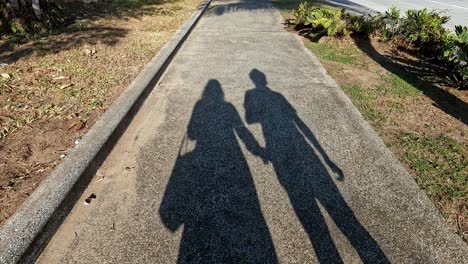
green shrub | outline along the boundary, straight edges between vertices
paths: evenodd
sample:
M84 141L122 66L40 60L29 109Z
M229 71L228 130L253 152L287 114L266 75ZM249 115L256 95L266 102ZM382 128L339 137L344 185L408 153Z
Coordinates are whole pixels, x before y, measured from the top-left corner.
M354 32L370 32L371 23L361 16L353 16L347 13L345 9L340 10L314 6L310 6L307 2L303 2L293 12L294 18L287 22L294 24L299 28L308 30L307 34L308 34L312 37L319 37L324 35L333 36L339 36L348 35Z
M400 10L395 7L391 7L391 8L383 13L379 12L371 20L373 25L376 30L380 31L381 34L384 41L390 40L399 34L400 27L401 23Z
M444 52L444 41L447 41L447 31L444 26L448 21L450 17L442 16L438 11L430 11L427 9L418 10L412 9L406 11L405 16L401 17L398 8L392 7L389 10L383 13L378 13L372 20L375 27L382 35L383 41L394 40L403 43L409 44L427 54L435 55L437 57Z
M443 48L444 46L443 58L454 70L454 77L459 84L462 88L466 88L468 80L468 28L465 26L455 26L455 34L451 33L447 33L444 37L444 41Z
M349 29L354 33L362 33L369 34L374 32L375 30L374 26L372 22L372 18L371 17L357 16L350 16L349 25Z
M428 11L427 9L417 10L411 9L406 11L406 16L401 21L399 38L400 37L402 41L408 41L416 47L427 53L428 52L432 52L432 54L439 54L443 47L443 40L446 30L444 26L448 21L450 17L443 16L436 11Z
M292 24L301 25L303 25L306 17L311 7L308 2L301 2L296 10L295 8L292 13L293 13L294 19L289 20L288 22Z
M336 10L324 8L315 7L310 10L305 19L304 25L311 25L314 32L311 32L311 36L313 37L325 35L331 36L342 35L346 35L350 33L347 28L346 22L344 19L347 14L344 10Z
M455 29L456 34L457 38L456 38L454 43L455 45L454 50L455 60L464 66L465 66L465 75L467 69L466 67L468 63L468 28L465 26L456 26Z
M355 33L372 34L376 32L380 33L383 41L394 41L401 45L410 45L418 50L423 55L444 64L448 72L454 72L449 77L455 80L459 88L466 88L468 84L468 27L457 26L454 33L446 29L445 25L449 20L449 16L444 16L439 12L426 9L419 10L411 9L406 11L405 16L402 17L399 9L392 7L387 11L368 17L351 15L344 9L339 10L309 5L307 2L303 2L293 12L294 18L288 21L296 25L298 29L304 30L306 34L314 38L320 37L324 35L333 36L341 36Z
M468 80L468 31L467 27L457 26L454 34L445 28L445 24L449 21L449 17L441 15L441 13L436 11L430 11L426 9L418 10L411 9L406 12L404 17L400 17L400 12L397 8L393 7L384 13L379 13L371 19L373 25L376 30L380 32L384 41L392 40L405 45L409 44L413 47L418 49L421 54L444 64L448 72L453 72L448 77L455 79L456 85L460 88L466 88Z

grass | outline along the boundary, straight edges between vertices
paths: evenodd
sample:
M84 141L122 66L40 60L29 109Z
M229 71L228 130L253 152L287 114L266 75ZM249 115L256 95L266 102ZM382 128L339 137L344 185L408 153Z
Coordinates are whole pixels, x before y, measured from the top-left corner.
M316 42L304 39L305 46L317 55L329 73L340 85L364 117L382 137L384 141L414 176L417 183L445 216L450 227L466 241L468 241L468 165L466 161L468 156L468 128L463 122L440 110L434 100L434 96L439 93L416 78L415 74L398 67L391 71L374 58L391 57L388 52L392 48L387 44L381 43L371 49L375 53L368 53L362 48L367 46L358 43L359 39L340 39L325 37ZM300 0L278 0L274 2L286 18L291 18L291 10L299 4ZM457 91L456 95L460 96L459 101L468 101L467 92ZM406 56L403 61L414 61L411 56ZM311 1L315 4L321 5L320 1ZM441 103L445 100L442 96Z
M379 90L380 90L385 94L389 93L393 96L404 98L404 97L413 96L413 97L422 93L414 86L403 79L397 75L393 73L387 73L381 76L383 83L377 86Z
M357 85L352 84L348 85L343 85L341 88L352 98L355 105L361 113L367 120L371 121L374 126L380 127L382 122L385 121L385 116L375 107L377 95L370 92L366 89Z
M306 42L305 46L323 59L337 62L350 65L354 64L356 60L356 55L352 51L348 49L343 51L336 46L329 43L322 43Z
M468 166L466 163L468 145L443 135L437 136L425 136L421 137L416 134L408 132L401 132L398 138L399 145L404 151L404 158L415 172L417 182L421 187L425 189L430 198L442 206L444 205L453 204L461 207L467 204L468 192ZM464 208L457 208L460 210Z
M0 63L8 63L0 67L0 159L0 223L11 215L58 162L61 154L74 145L75 140L83 135L86 131L127 86L140 70L156 53L198 6L199 0L103 0L93 4L85 5L79 2L71 3L72 7L65 9L73 11L77 18L75 23L64 28L23 38L5 38L1 44Z
M46 118L62 117L72 113L79 113L85 121L90 113L109 104L109 100L116 87L120 85L137 72L139 67L152 56L183 20L195 7L198 1L191 0L167 2L151 0L112 1L106 0L94 5L86 6L77 21L67 29L33 38L34 40L24 44L18 43L12 46L10 52L0 55L6 61L11 64L0 70L11 77L0 81L0 99L2 100L0 114L1 121L0 139L32 122ZM88 49L96 50L95 54L88 56L84 53Z
M468 200L468 165L466 161L468 154L468 144L464 141L444 135L444 129L429 123L426 130L414 129L401 116L413 112L418 106L418 102L424 104L423 95L420 90L393 73L386 73L381 75L381 82L374 85L372 89L353 84L347 84L340 86L350 98L361 113L383 137L385 142L394 150L401 161L409 167L418 184L439 208L446 218L453 214L466 217ZM466 240L466 230L462 227L455 227L456 231ZM337 79L341 76L331 74ZM326 61L327 57L319 56ZM353 83L352 78L348 82Z

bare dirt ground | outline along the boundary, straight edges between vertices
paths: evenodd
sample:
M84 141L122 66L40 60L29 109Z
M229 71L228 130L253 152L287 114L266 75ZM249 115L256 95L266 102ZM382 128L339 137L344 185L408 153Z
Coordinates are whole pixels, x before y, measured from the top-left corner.
M83 6L76 4L73 8L79 12L78 21L61 31L20 43L4 40L0 44L0 89L0 225L12 214L60 161L71 147L78 143L80 138L138 73L143 65L151 59L184 21L190 16L201 1L195 0L165 1L127 1L105 0L95 4Z

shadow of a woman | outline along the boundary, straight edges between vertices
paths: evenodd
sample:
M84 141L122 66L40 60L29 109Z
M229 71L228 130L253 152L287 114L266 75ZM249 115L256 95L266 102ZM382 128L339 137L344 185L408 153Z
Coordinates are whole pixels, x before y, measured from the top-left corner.
M256 87L246 92L244 104L246 111L246 119L248 123L260 123L266 143L266 151L281 184L288 194L291 203L303 227L307 233L320 263L339 263L343 262L333 241L324 218L319 208L318 203L322 205L331 217L337 226L356 250L364 263L388 263L387 258L377 243L359 222L341 195L339 191L318 155L322 156L327 166L331 168L338 180L343 180L343 173L328 157L311 131L300 118L293 107L282 94L272 91L267 85L266 75L255 69L251 71L250 76Z
M210 80L205 88L202 97L196 104L193 110L187 133L188 139L197 141L194 150L184 155L180 154L175 164L160 207L160 217L168 229L174 231L183 225L183 233L179 251L178 263L278 263L269 231L260 209L259 201L251 174L238 142L236 135L242 140L248 150L256 155L263 157L262 149L244 125L234 106L224 100L224 96L220 83L216 80Z

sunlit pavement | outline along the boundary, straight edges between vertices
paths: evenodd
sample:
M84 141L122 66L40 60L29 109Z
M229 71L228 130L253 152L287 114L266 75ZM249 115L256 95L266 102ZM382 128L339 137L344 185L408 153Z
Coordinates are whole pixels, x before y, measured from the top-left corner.
M450 231L439 213L407 172L311 53L306 50L298 37L284 30L283 19L269 1L215 1L203 17L96 174L81 198L40 257L39 263L339 263L468 263L468 251L461 239ZM85 205L84 200L93 194L97 197Z

